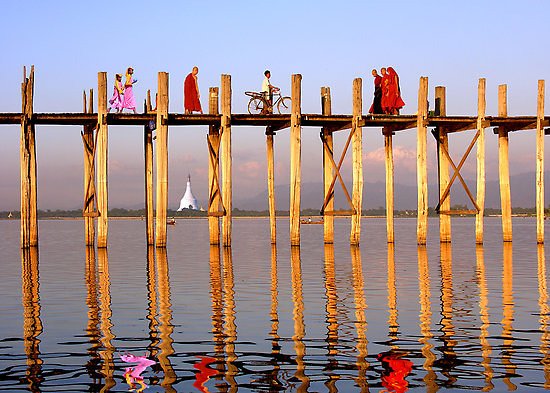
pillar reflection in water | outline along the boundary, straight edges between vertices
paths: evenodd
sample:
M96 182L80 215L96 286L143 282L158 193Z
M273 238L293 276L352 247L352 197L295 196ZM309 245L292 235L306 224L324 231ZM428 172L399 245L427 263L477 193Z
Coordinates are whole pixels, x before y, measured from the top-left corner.
M397 349L398 345L394 345L394 341L397 340L399 332L397 301L397 295L395 273L395 258L394 243L388 243L387 256L387 269L388 313L389 343L392 349Z
M164 374L164 377L160 384L166 392L177 392L172 386L176 380L176 375L174 371L169 357L175 352L172 345L173 343L172 335L174 328L172 324L172 317L169 272L167 253L166 249L157 247L156 252L157 267L158 287L159 309L159 321L158 326L160 343L159 344L160 352L157 357Z
M502 326L502 335L503 339L502 348L502 364L505 368L505 376L503 380L509 390L516 390L517 386L512 382L510 378L515 376L516 367L511 360L514 353L514 339L512 335L513 331L514 308L513 285L513 251L511 242L503 242L503 262L502 285L502 297L503 317L501 322Z
M95 250L93 246L86 246L85 278L87 291L86 302L88 309L88 321L86 329L87 335L90 342L90 346L88 350L89 359L86 365L87 371L94 385L99 384L102 376L99 372L101 361L99 353L101 346L100 340L101 334L99 327L99 314L100 316L99 300L98 277L96 263Z
M43 327L40 316L41 308L40 303L39 270L38 247L31 247L26 249L21 249L22 283L23 328L23 339L27 365L26 374L26 381L28 384L28 390L32 392L40 392L41 388L40 384L44 379L42 375L42 366L43 362L40 356L40 341L39 337L43 330Z
M238 385L235 379L238 369L235 363L237 360L237 356L235 352L235 342L237 338L237 327L235 321L235 304L234 279L232 257L232 251L231 247L223 247L223 286L225 294L224 321L224 334L226 338L225 342L226 360L226 380L229 385L229 392L236 392L238 389Z
M107 249L105 248L100 248L97 250L98 256L99 285L100 313L100 325L102 350L99 352L103 363L101 372L105 380L104 384L101 389L102 393L108 391L115 386L113 356L115 349L111 342L115 337L111 330L113 326L111 321L112 313L111 303L109 267Z
M277 252L276 245L272 243L271 248L271 311L270 309L271 330L269 334L272 339L272 343L271 360L273 368L271 374L269 384L270 388L275 388L283 385L279 379L280 366L277 360L281 351L280 342L280 337L278 333L279 322L278 311L278 281L277 258Z
M494 388L492 381L493 375L493 370L491 366L491 357L492 349L488 339L489 334L488 330L490 325L488 295L488 291L486 277L484 259L484 250L482 244L476 244L476 273L479 290L479 312L481 324L479 337L481 348L483 373L485 378L485 386L483 387L483 391L488 391Z
M301 269L300 246L291 246L291 270L292 292L292 298L294 306L293 311L294 331L293 339L296 356L296 370L295 377L301 382L297 389L297 392L307 392L310 382L305 373L305 364L304 359L306 352L306 346L303 340L305 336L304 311L302 274Z
M337 318L337 312L338 300L336 282L334 248L334 244L330 243L325 243L324 248L324 253L325 257L324 262L325 287L326 307L327 337L326 336L327 348L327 362L325 369L329 371L329 379L325 384L329 392L336 392L336 382L339 378L339 374L332 372L338 369L338 363L337 359L338 351L337 347L339 338L338 331L339 326Z
M457 378L451 374L457 364L457 356L455 350L457 343L455 337L455 327L453 323L453 283L452 260L452 250L451 243L440 243L441 290L441 318L440 322L442 335L440 337L442 344L442 357L437 363L441 369L442 374L447 378L447 384L452 384L456 382Z
M426 386L426 391L430 393L437 392L439 388L436 381L437 376L433 369L436 358L432 350L434 346L430 341L433 337L431 326L432 311L431 310L431 296L429 268L427 251L425 246L422 245L417 247L418 269L419 278L420 326L421 337L419 341L422 345L421 351L424 358L423 368L427 371L423 379Z
M550 321L550 309L548 305L548 293L546 277L546 266L544 244L537 244L538 276L539 300L539 311L540 309L539 319L541 335L540 351L543 357L541 361L543 365L545 383L544 384L544 389L550 389L550 333L549 329Z
M210 245L210 252L209 262L210 270L210 291L212 307L212 331L214 346L214 352L218 361L216 366L218 371L219 371L218 378L222 377L225 369L224 360L224 352L223 311L223 295L221 269L220 249L219 245Z
M157 279L157 273L155 257L155 247L150 245L147 248L147 281L148 303L147 316L149 332L149 338L150 342L147 348L150 357L155 358L157 357L159 348L158 325L158 316L157 312L158 308Z
M357 334L357 342L356 346L357 354L357 359L356 363L358 370L358 376L356 381L362 392L369 389L366 374L370 364L366 360L368 355L367 324L365 312L367 305L364 290L364 282L361 257L361 253L358 246L351 246L350 249L352 264L352 270L355 310L355 322Z

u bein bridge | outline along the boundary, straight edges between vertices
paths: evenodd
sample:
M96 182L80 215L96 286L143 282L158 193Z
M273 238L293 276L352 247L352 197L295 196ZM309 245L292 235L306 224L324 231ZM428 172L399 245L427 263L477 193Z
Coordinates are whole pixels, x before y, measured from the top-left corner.
M108 153L108 125L139 125L144 127L145 196L147 244L166 248L167 238L168 170L168 126L204 125L209 127L207 142L209 158L209 195L208 212L210 243L231 246L232 232L232 126L265 126L271 242L276 243L276 228L274 182L274 137L278 131L290 128L290 245L300 245L301 134L303 126L319 128L324 151L323 159L324 201L320 211L324 218L324 242L331 244L334 238L334 215L351 217L350 245L359 245L360 238L363 183L362 146L363 127L382 127L385 150L387 242L394 243L394 173L392 145L395 132L417 129L417 244L426 244L428 218L427 131L430 127L437 142L440 198L435 210L439 213L440 242L451 242L451 215L468 215L476 216L475 235L476 243L483 243L484 233L483 221L485 200L485 129L492 127L498 139L499 173L503 242L512 242L511 200L509 166L509 132L536 129L536 243L544 243L544 136L549 133L550 118L544 116L545 80L538 80L537 116L507 116L507 85L500 85L498 89L498 116L486 116L486 79L478 79L478 116L446 116L446 87L435 87L435 110L430 112L428 106L428 77L420 77L418 93L418 110L416 115L370 115L362 113L362 79L353 80L353 106L351 115L332 115L330 87L321 87L321 114L304 114L301 110L301 74L291 75L291 113L262 115L232 114L231 75L221 75L221 87L209 88L209 114L186 114L168 113L169 93L169 75L165 72L158 72L158 94L154 111L148 91L143 114L107 113L107 73L98 72L97 112L94 112L93 89L88 96L83 92L83 113L33 113L34 65L28 76L25 68L22 86L22 113L0 113L0 124L21 124L21 245L24 249L38 244L35 125L83 125L82 139L84 146L84 203L85 243L93 246L96 236L95 220L97 220L97 247L107 247L108 221L107 153ZM449 153L449 134L470 130L475 132L469 145L457 165ZM476 146L477 171L476 196L470 191L459 170ZM451 210L450 191L457 179L463 186L474 208L470 210ZM342 165L350 146L352 153L352 189L348 191L341 174ZM349 205L349 210L334 210L334 193L338 181ZM333 147L333 133L349 130L348 138L340 155L335 154ZM156 188L153 187L153 139L156 143ZM156 207L152 206L154 190L156 194Z

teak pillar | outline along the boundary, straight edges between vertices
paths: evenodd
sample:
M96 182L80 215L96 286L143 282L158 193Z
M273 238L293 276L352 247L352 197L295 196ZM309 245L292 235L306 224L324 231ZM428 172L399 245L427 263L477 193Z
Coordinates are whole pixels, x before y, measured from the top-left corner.
M333 157L333 132L327 127L323 127L321 130L321 136L326 146L323 150L323 170L324 196L329 192L332 180L334 176L334 169L332 165ZM332 244L334 241L334 217L331 215L324 215L323 219L324 229L324 244ZM332 113L331 108L331 95L329 87L321 87L321 100L322 114L329 117ZM325 209L329 211L334 211L334 190L332 190Z
M386 183L386 216L387 238L387 243L394 243L394 172L393 149L393 132L387 129L384 133L385 165Z
M450 180L449 173L449 162L447 156L444 151L448 151L448 135L445 129L441 125L438 129L438 147L439 169L439 200L447 188ZM444 213L439 215L439 220L440 242L444 243L451 242L451 215ZM437 86L435 89L435 116L446 116L446 88L443 86ZM441 201L440 211L448 212L451 208L450 192L442 203Z
M209 188L209 203L208 210L209 236L211 245L219 245L220 241L219 218L217 215L219 210L220 187L219 186L219 149L220 139L218 126L210 125L207 138L209 149L209 164L208 168ZM217 115L219 112L219 91L218 87L211 87L209 90L209 113Z
M352 131L353 135L352 146L352 157L353 163L352 171L353 187L352 196L354 211L351 220L350 245L359 245L360 241L361 218L362 212L363 175L362 166L362 129L361 125L362 119L362 78L356 78L353 82L353 96Z
M504 242L511 242L512 238L511 198L510 187L509 162L508 135L508 130L501 126L498 129L499 170L499 177L501 204L503 239ZM498 92L498 117L507 117L507 85L499 85Z
M275 133L271 131L270 127L266 127L266 144L267 166L268 195L268 201L270 220L270 230L271 244L276 244L276 209L275 202L274 179L274 137Z
M166 247L167 241L167 216L168 194L168 125L169 85L169 75L165 72L158 72L158 79L157 118L156 121L156 143L157 147L156 162L156 168L157 172L156 181L156 227L155 235L157 248L162 248Z
M33 110L34 82L34 67L32 65L28 79L26 73L26 69L24 66L24 78L21 86L22 100L21 132L20 147L21 203L21 231L20 236L21 248L28 248L38 245L37 201L36 157L35 138L35 127L32 122Z
M98 248L107 248L108 222L108 163L107 165L108 151L107 98L107 76L106 72L98 72L98 114L97 135L96 158L97 180L97 206L98 212L97 235L97 244Z
M544 243L544 134L544 130L543 126L544 122L545 80L538 80L537 113L537 122L536 145L536 216L537 224L536 228L537 238L537 243Z
M299 74L293 74L291 81L291 91L292 105L291 118L290 141L290 221L290 242L291 246L300 245L300 204L301 182L301 82L302 76Z
M154 245L154 221L153 180L153 130L150 123L149 123L144 126L144 147L145 193L145 209L146 233L147 245ZM149 114L152 110L150 91L149 89L147 92L147 99L145 105L145 112Z
M93 246L95 241L95 236L94 217L96 214L94 210L96 194L95 191L95 150L94 131L95 127L92 125L84 125L82 135L84 147L83 167L84 171L83 176L84 182L84 202L83 209L85 236L85 246ZM93 90L90 88L88 106L86 100L86 93L83 91L83 107L84 113L93 113Z
M428 217L428 193L427 170L427 109L428 87L428 77L421 77L419 86L418 97L417 130L417 188L418 196L417 219L417 242L420 246L426 244Z
M227 247L231 246L232 238L232 163L231 130L231 100L232 96L231 83L231 76L224 74L221 77L221 152L222 174L223 183L222 190L223 195L222 200L225 206L226 212L222 219L222 232L223 246Z
M483 244L484 234L484 217L485 199L486 181L485 158L485 123L486 101L485 95L486 86L486 82L485 78L480 78L478 84L478 107L477 128L479 135L477 142L477 191L476 202L479 209L478 213L476 215L476 244Z

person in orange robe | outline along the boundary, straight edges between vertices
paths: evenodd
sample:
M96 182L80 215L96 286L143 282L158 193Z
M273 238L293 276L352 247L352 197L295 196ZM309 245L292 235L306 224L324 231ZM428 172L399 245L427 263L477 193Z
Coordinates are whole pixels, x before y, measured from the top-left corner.
M185 79L184 84L184 104L185 114L190 114L194 112L198 112L202 114L202 108L200 102L200 94L198 86L198 80L197 76L198 72L198 67L195 66Z
M388 114L394 115L398 115L400 110L405 104L401 97L399 82L399 76L392 67L388 67L387 72L388 76L387 89L387 96L386 109Z
M381 100L381 106L382 112L383 114L387 114L389 113L388 108L388 92L389 76L387 72L386 68L381 68L380 73L381 71L381 91L382 95Z

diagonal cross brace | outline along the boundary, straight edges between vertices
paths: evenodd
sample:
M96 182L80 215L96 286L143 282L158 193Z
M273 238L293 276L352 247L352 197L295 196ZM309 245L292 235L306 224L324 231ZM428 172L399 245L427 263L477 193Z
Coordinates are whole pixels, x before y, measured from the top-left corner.
M480 131L478 130L475 135L467 149L463 155L459 164L458 167L455 165L448 151L444 145L439 145L450 164L454 170L453 176L452 176L443 193L438 204L435 209L438 213L440 210L441 204L446 200L450 193L451 186L453 185L455 179L458 177L466 192L469 198L472 202L474 206L479 214L480 209L476 201L473 197L468 187L460 173L460 170L465 162L480 135Z
M95 134L95 139L93 139L92 146L84 136L84 132L81 132L82 142L83 140L84 147L87 153L87 160L91 156L90 168L91 168L90 172L87 174L88 178L88 189L87 187L84 203L83 212L86 212L91 203L92 205L92 211L95 212L95 185L93 175L95 164L95 155L97 143L97 131ZM85 131L93 131L98 128L94 126L84 126L88 129Z
M224 206L220 190L220 186L218 177L219 165L219 152L220 146L219 139L219 135L215 135L217 141L217 145L215 148L210 139L211 135L207 135L207 140L209 152L209 157L213 170L213 174L212 183L210 184L209 207L213 204L217 196L222 208L223 215L226 215L226 210Z

